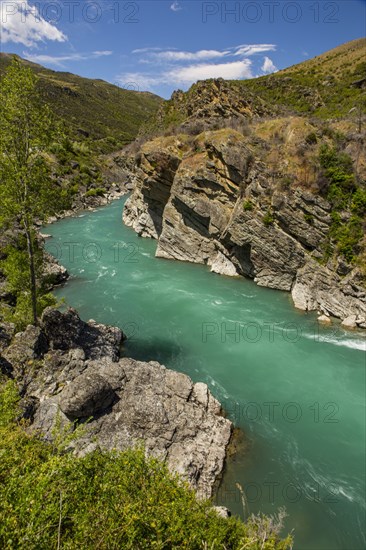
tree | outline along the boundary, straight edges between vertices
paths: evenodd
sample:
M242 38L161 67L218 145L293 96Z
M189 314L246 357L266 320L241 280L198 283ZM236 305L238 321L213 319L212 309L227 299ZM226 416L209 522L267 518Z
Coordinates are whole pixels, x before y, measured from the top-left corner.
M49 107L43 103L37 88L37 79L29 68L14 59L1 80L0 87L0 227L21 228L25 236L28 262L29 284L33 322L37 326L37 280L35 254L36 245L34 227L35 221L42 221L56 210L59 194L51 178L47 157L47 151L56 134L56 125Z

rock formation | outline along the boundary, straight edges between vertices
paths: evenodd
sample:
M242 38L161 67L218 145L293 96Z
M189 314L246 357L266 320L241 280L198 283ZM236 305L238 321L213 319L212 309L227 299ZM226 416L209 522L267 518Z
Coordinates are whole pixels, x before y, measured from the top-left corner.
M16 334L12 340L13 326L0 326L0 364L3 371L15 378L21 391L23 415L30 419L30 429L39 431L46 438L52 438L56 426L63 428L72 423L84 423L84 430L71 444L77 454L87 453L97 448L122 450L143 443L147 452L165 460L170 468L188 481L201 497L210 497L222 472L227 448L232 433L232 423L221 415L221 406L203 383L193 383L188 376L168 369L155 362L146 363L127 358L120 358L120 347L125 335L118 329L81 320L75 310L69 309L65 314L49 308L44 311L40 327L29 326L23 333Z
M365 327L366 305L366 291L357 268L338 260L337 265L321 262L331 221L331 205L327 200L303 187L284 187L253 152L253 140L250 147L246 137L233 129L203 132L195 138L182 135L158 138L143 145L136 159L136 186L124 209L123 220L141 236L159 239L156 256L210 265L213 272L231 276L239 275L253 278L258 285L291 292L295 306L305 311L320 310L325 314L343 319L355 314L358 326Z

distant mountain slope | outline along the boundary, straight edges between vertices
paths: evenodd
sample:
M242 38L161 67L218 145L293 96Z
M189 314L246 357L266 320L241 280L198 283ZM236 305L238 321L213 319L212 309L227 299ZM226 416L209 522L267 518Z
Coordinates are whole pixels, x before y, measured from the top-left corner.
M271 75L247 81L240 82L244 89L255 93L271 104L281 105L299 113L307 113L323 118L337 118L346 116L350 110L357 105L360 98L365 97L366 81L366 39L365 38L346 43L319 56Z
M171 100L163 104L157 116L154 128L159 130L194 121L216 122L219 118L227 119L232 117L257 118L267 115L306 114L324 119L346 117L352 108L365 109L366 85L366 39L358 39L340 46L312 59L273 74L249 80L226 81L219 79L200 81L195 84L185 93L179 91L174 93Z
M101 80L95 80L84 78L70 73L53 71L10 54L0 53L0 76L15 57L30 67L39 78L39 85L44 97L54 110L56 114L65 120L67 125L74 134L89 135L91 139L99 142L100 148L106 152L118 149L135 138L142 123L146 123L156 112L162 103L163 99L151 93L126 90Z
M343 44L318 56L295 65L281 71L277 74L292 73L301 70L310 70L314 69L316 73L320 74L325 77L331 75L339 79L344 77L344 68L354 68L360 63L365 63L366 51L366 38L361 38ZM366 72L364 76L366 77Z

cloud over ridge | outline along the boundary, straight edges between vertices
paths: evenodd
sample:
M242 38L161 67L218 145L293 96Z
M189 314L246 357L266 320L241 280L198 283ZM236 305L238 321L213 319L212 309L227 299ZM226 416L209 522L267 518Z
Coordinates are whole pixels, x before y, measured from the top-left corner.
M237 46L220 49L203 49L195 51L182 51L172 48L153 47L149 48L140 48L132 51L138 64L148 67L145 72L126 72L118 76L116 80L122 83L128 81L134 82L141 88L148 89L163 85L169 86L173 85L187 87L198 80L221 77L225 79L244 79L253 77L252 69L253 61L248 58L267 52L272 52L276 50L276 44L242 44ZM265 55L261 71L272 72L277 69L271 60ZM149 71L149 64L154 69Z

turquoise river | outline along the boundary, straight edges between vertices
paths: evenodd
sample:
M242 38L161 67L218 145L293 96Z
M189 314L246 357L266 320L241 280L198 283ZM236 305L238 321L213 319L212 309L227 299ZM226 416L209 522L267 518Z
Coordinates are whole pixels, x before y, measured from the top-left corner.
M242 429L245 435L239 443L236 455L229 460L217 500L236 513L246 516L259 511L273 514L283 505L287 512L285 531L295 530L295 550L353 550L366 548L365 514L365 337L358 333L346 332L338 326L319 328L314 314L306 314L295 310L287 293L257 287L253 281L210 274L208 267L154 258L156 241L140 238L121 222L124 198L106 207L55 223L43 229L53 237L47 240L47 247L69 271L71 279L55 293L69 305L78 309L82 318L119 326L129 337L124 348L125 355L144 360L157 360L166 366L186 373L195 381L206 382L236 426ZM244 505L237 484L241 485L245 494Z

